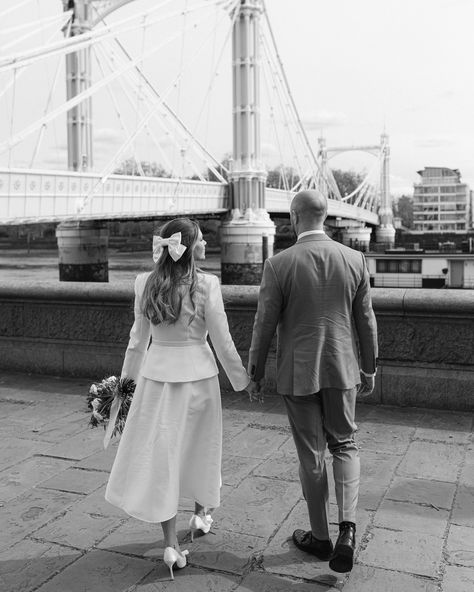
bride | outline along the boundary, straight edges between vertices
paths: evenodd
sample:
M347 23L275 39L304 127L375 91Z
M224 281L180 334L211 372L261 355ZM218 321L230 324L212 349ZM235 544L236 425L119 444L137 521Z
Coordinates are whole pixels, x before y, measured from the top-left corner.
M230 335L218 279L213 275L201 272L194 262L205 258L205 242L198 224L187 218L177 218L166 223L161 229L160 236L154 238L154 270L137 276L135 284L134 322L122 369L122 377L131 377L137 385L105 493L105 498L132 516L146 522L161 523L165 542L164 558L173 580L173 567L184 568L188 551L181 551L176 533L176 518L180 497L194 501L194 514L190 519L191 538L195 529L208 533L212 522L211 511L220 504L222 436L222 416L217 363L206 339L209 334L214 349L234 389L238 391L248 388L249 379Z

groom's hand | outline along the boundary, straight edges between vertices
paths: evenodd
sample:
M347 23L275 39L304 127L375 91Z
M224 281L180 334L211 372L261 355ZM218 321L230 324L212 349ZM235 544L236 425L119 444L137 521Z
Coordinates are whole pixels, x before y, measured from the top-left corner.
M263 379L258 381L251 380L246 390L249 394L249 398L251 402L256 401L263 403Z
M360 374L361 382L359 386L357 395L360 399L366 397L372 393L374 389L375 385L375 375L368 375L361 372Z

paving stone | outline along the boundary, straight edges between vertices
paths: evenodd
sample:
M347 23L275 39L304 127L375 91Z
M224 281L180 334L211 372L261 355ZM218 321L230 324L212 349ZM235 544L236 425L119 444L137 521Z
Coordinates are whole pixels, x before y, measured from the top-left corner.
M88 549L107 536L111 529L119 524L121 520L117 518L92 515L73 510L45 525L34 533L34 538L41 540L82 549Z
M416 428L410 426L385 424L371 421L367 421L360 425L356 435L356 439L362 451L370 450L387 454L400 455L405 453Z
M59 442L65 438L70 437L82 432L89 430L88 422L89 416L82 411L77 411L62 419L58 422L48 423L36 428L34 431L36 439L53 443Z
M75 466L78 468L102 471L109 473L112 467L116 455L119 442L118 440L114 440L109 445L107 449L103 449L99 452L95 453L79 462Z
M372 412L368 418L368 421L373 422L377 422L383 424L387 424L391 426L403 426L418 427L426 421L427 411L422 409L418 409L411 407L400 407L385 405L372 405Z
M328 563L321 561L315 557L300 550L293 543L291 537L295 529L299 528L306 530L310 529L306 501L300 500L291 511L264 551L263 558L263 566L266 571L276 574L296 577L319 582L329 585L334 585L342 578L330 569ZM370 514L359 509L357 513L357 529L356 540L358 546L364 536L370 520ZM337 506L330 505L330 534L333 541L337 539L338 531Z
M446 529L447 523L449 516L449 511L447 510L418 505L413 503L384 500L375 514L373 525L383 528L391 529L403 532L413 532L430 534L435 536L442 537Z
M25 439L10 437L5 437L5 435L2 431L2 451L0 461L0 470L3 470L16 464L35 454L40 454L48 452L51 448L51 445L46 443L36 441L33 439Z
M189 560L192 565L213 570L224 571L237 574L243 574L245 570L249 568L252 561L252 557L264 548L266 542L262 538L238 533L230 532L222 528L213 528L207 535L194 538L194 542L187 543L186 547L189 551ZM222 525L225 527L225 520ZM182 548L185 545L181 543Z
M432 505L438 508L443 508L447 509L451 508L456 489L456 485L452 483L445 483L438 481L432 481L425 479L416 479L401 477L395 477L386 495L386 498L398 501L405 501L414 503Z
M466 461L461 474L459 482L460 484L465 486L474 487L474 458L471 457L474 456L471 448L468 448L467 451Z
M300 492L299 484L258 477L247 477L226 497L221 506L216 512L216 516L225 523L227 529L236 532L268 538L277 528L287 514L292 503L299 498Z
M128 518L126 514L122 512L123 516L127 517L126 521L107 535L98 545L99 548L117 553L152 559L161 558L165 546L162 531L160 524L149 523L132 518ZM192 514L191 512L178 512L177 523L177 530L179 539L183 549L187 547L187 542L189 539L189 520Z
M460 485L456 494L451 520L453 524L474 528L474 487L470 486Z
M129 557L125 561L123 556L100 550L93 550L82 557L40 588L38 592L114 592L125 590L145 577L153 568L153 564L145 560Z
M375 510L379 505L382 498L386 492L394 475L395 469L400 461L400 456L381 453L377 453L367 450L360 451L361 474L359 492L359 507L369 510ZM333 488L333 478L331 469L331 483Z
M366 548L359 553L359 562L365 565L404 572L433 578L436 577L441 559L443 540L439 537L423 533L409 532L398 532L377 528L372 528Z
M223 454L238 454L242 456L253 458L265 459L271 455L275 449L279 448L286 440L288 436L277 431L268 429L259 429L248 427L229 441L224 443L223 448Z
M2 526L0 533L0 551L11 546L36 530L72 505L77 498L77 494L36 489L20 496L0 507L0 519Z
M0 473L0 499L4 502L8 501L20 495L41 482L71 466L71 461L53 458L45 456L34 456L13 466L5 470Z
M452 566L448 565L443 579L442 588L442 592L472 592L474 589L474 569L470 569L465 567Z
M92 493L86 496L80 496L74 506L74 510L91 514L105 516L115 516L125 518L129 516L122 510L111 504L105 500L105 485L104 485Z
M217 573L199 569L189 566L181 570L174 570L174 580L170 579L169 571L165 564L161 561L147 577L140 583L128 588L126 592L229 592L234 591L239 581L239 577L229 574Z
M222 463L222 481L224 484L233 486L237 485L250 473L254 471L256 467L262 463L262 459L257 459L248 457L231 455L227 455L223 456Z
M29 406L33 403L23 401L5 400L1 399L0 402L0 417L5 418L12 418L16 414L25 409L25 406Z
M51 478L46 480L40 484L41 488L85 494L91 493L105 483L108 479L108 475L102 472L85 470L73 468L69 468L56 475Z
M429 411L431 412L424 417L422 426L418 427L415 432L414 438L461 444L465 444L469 441L472 425L472 418L466 413L463 414L459 413Z
M55 445L51 446L48 450L49 455L77 460L82 460L94 454L100 453L103 449L103 433L99 430L89 430L89 429L73 436L65 439Z
M257 476L262 476L278 478L288 481L295 481L299 482L299 462L295 454L277 450L265 461L260 464L253 470L253 474Z
M348 579L343 588L344 591L353 592L438 592L438 587L435 582L411 575L398 572L385 570L361 565L355 565Z
M463 526L452 525L449 532L447 544L448 559L449 563L474 568L474 529Z
M436 443L415 441L411 443L405 457L400 464L397 470L398 475L429 479L455 483L457 481L457 477L459 466L462 460L463 452L462 447L452 444Z
M38 587L64 568L78 559L82 553L59 546L30 540L24 540L0 554L1 573L0 580L2 588L5 592L27 592Z
M285 578L260 572L253 572L246 576L238 587L234 592L285 592L289 591L296 592L330 592L336 588L329 588L325 585L312 582L311 583L292 580Z

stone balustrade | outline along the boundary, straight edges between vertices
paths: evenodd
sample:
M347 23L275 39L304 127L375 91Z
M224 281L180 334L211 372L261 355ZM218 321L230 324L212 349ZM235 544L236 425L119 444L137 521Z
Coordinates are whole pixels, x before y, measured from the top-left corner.
M0 287L0 370L67 376L80 376L97 380L111 374L119 373L133 317L133 286L131 282L121 286L107 284L5 281ZM468 290L446 290L379 288L372 290L379 331L379 368L376 380L376 389L366 402L470 411L474 408L474 294ZM259 287L247 286L223 286L222 290L234 341L245 363L249 346ZM268 360L268 391L274 393L275 351L273 347ZM231 387L221 372L221 384L225 390Z

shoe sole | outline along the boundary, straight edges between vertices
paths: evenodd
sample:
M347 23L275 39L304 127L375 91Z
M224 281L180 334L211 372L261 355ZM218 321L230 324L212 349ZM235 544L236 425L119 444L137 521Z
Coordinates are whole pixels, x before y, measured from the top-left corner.
M353 560L354 552L353 548L347 545L339 545L335 551L335 554L329 562L329 567L334 571L340 573L345 573L351 571L353 566Z

